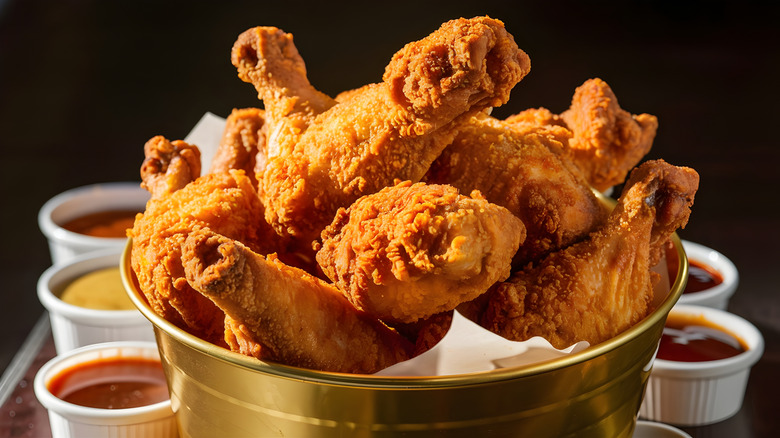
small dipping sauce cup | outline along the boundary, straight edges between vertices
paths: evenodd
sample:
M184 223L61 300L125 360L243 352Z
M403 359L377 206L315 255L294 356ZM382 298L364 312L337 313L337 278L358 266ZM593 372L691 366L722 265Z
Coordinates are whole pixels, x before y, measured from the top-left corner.
M78 437L177 437L178 432L156 343L144 342L111 342L83 347L55 357L45 364L38 372L34 380L34 391L41 404L48 410L53 438Z
M687 285L677 304L685 304L707 306L723 310L727 309L729 300L738 287L739 277L737 268L729 259L720 252L697 243L683 240L682 244L689 260L689 272Z
M638 420L632 438L691 438L691 436L685 432L672 426L666 424L648 421Z
M49 267L39 278L37 290L39 300L48 311L56 350L60 354L86 345L112 341L155 341L153 326L132 303L125 292L119 268L121 254L114 250L103 250L77 256L67 262ZM108 280L109 284L91 283L89 277L96 274L105 277L101 281ZM63 294L75 292L75 301L67 302L63 299ZM75 286L82 281L81 290L72 290L71 286ZM127 307L123 307L123 299L128 302ZM116 296L112 299L108 299L112 292ZM93 302L92 308L84 306ZM97 296L89 297L94 292Z
M68 190L48 200L40 209L38 217L39 227L48 240L51 257L54 264L63 263L80 254L101 249L113 249L121 251L127 240L125 230L131 227L136 213L144 211L146 203L150 197L149 192L142 188L139 182L116 182L90 185Z
M640 410L640 416L649 420L683 426L697 426L715 423L733 416L741 408L751 367L761 358L764 348L763 337L757 328L746 320L728 312L710 307L678 304L674 306L668 317Z

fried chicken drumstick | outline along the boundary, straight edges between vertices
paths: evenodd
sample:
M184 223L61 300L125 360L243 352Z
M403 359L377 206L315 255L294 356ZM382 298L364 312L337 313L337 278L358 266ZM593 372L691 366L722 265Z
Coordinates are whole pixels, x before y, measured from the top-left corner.
M266 218L281 235L291 235L307 244L319 238L319 234L332 220L338 208L346 207L363 195L376 192L398 180L419 181L433 161L452 138L453 119L505 103L511 90L530 70L530 59L517 46L500 21L484 17L449 21L425 38L408 44L394 56L386 68L382 82L368 85L341 95L337 102L314 91L305 75L305 68L290 36L275 28L253 28L241 35L234 46L232 59L239 72L239 77L255 86L268 114L268 160L259 191L266 207Z
M348 208L339 210L332 224L323 231L323 244L316 257L323 271L339 287L355 306L387 321L408 323L453 309L462 302L471 300L484 293L494 283L505 279L510 275L511 259L526 235L522 222L504 208L489 203L476 192L470 197L461 195L452 186L414 184L408 181L361 198Z
M625 330L646 316L652 301L654 284L651 271L671 234L687 223L699 179L698 174L691 169L673 166L660 160L646 162L632 172L624 190L605 226L583 241L548 256L538 263L516 273L506 282L498 284L489 294L488 304L480 322L486 328L511 340L521 341L541 335L557 348L563 348L583 340L593 345L609 339Z
M273 231L263 220L263 207L249 178L243 171L237 170L209 174L199 177L200 161L189 158L200 155L197 147L178 141L171 142L158 135L145 144L146 156L141 172L144 186L153 194L144 212L137 217L130 233L132 240L131 265L146 299L157 314L185 330L218 345L224 345L224 313L210 301L187 284L181 262L181 247L190 231L201 228L207 228L242 241L263 253L276 251Z
M189 284L220 307L231 319L229 329L233 331L233 348L245 354L290 365L326 371L358 373L371 373L409 358L413 348L411 343L373 317L354 308L335 287L301 270L284 264L273 256L263 257L241 243L204 229L192 231L182 246L182 260Z

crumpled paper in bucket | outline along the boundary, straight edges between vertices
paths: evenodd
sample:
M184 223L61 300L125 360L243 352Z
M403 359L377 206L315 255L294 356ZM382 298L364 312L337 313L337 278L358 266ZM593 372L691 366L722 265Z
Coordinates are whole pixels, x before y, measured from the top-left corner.
M555 349L548 341L538 336L523 342L510 341L481 327L455 311L449 331L438 344L423 354L380 371L376 375L387 376L438 376L471 373L538 363L581 351L590 345L583 340L563 350ZM224 131L225 119L207 112L185 138L185 142L196 146L200 149L203 174L208 171Z
M375 374L385 376L438 376L471 373L538 363L581 351L589 346L588 342L582 341L562 350L555 349L548 341L540 337L535 337L523 342L510 341L483 328L455 311L449 331L434 347L419 356L384 369Z

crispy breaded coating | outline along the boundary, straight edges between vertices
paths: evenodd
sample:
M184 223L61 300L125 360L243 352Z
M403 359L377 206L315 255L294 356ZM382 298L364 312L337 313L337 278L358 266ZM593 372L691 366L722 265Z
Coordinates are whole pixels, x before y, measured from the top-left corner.
M219 345L224 345L224 314L212 302L190 287L186 281L181 260L181 246L193 230L208 228L251 245L259 251L267 245L270 228L262 222L263 208L249 178L241 171L233 170L226 173L206 174L180 189L165 196L152 199L148 202L145 212L138 215L130 234L132 241L131 265L143 293L154 312L191 333Z
M510 340L523 341L535 336L542 336L557 348L564 348L579 341L586 341L593 345L612 338L643 319L651 310L654 287L654 280L651 269L672 233L687 224L699 180L698 174L690 168L676 167L659 160L647 162L634 170L606 225L581 242L549 255L537 264L530 265L493 289L488 296L487 308L480 321L484 327Z
M226 119L222 137L211 163L210 173L226 172L231 169L241 169L257 184L257 174L262 174L267 158L264 127L265 123L264 110L257 108L244 108L240 109L234 109Z
M231 337L230 344L239 351L266 360L318 370L355 373L371 373L409 358L413 348L411 343L373 317L354 308L339 291L329 284L301 270L282 263L273 256L264 257L237 241L201 228L191 232L182 247L182 260L189 284L214 302L229 317L227 329Z
M147 141L144 147L145 158L140 169L142 183L142 187L149 191L152 199L164 197L182 188L195 179L200 176L201 171L200 150L195 146L180 140L170 141L164 137L158 135Z
M526 228L527 236L514 258L514 266L518 268L551 252L580 240L602 223L606 217L606 211L581 174L567 158L552 150L564 148L560 137L566 134L542 127L520 133L505 123L492 117L481 114L461 124L456 138L433 164L424 180L430 183L454 185L464 194L477 189L490 202L506 208L522 221Z
M545 125L550 129L559 129L563 127L570 131L568 140L563 138L564 151L579 169L590 185L601 192L613 186L623 183L630 170L635 167L650 150L659 124L655 116L648 114L633 115L619 106L617 98L608 84L599 78L594 78L586 81L575 90L570 107L560 115L555 114L544 108L529 109L509 117L505 121L519 131L537 130Z
M481 295L494 283L505 279L510 275L511 259L526 235L521 221L504 208L489 203L476 193L469 197L461 195L453 186L414 184L408 181L359 199L347 209L340 209L332 224L322 233L322 247L317 254L317 260L325 273L345 294L355 306L388 321L411 322L453 309L459 304Z
M397 53L387 66L383 82L367 85L340 96L338 102L327 100L329 105L309 104L311 93L303 65L290 37L280 32L258 27L241 36L235 46L233 59L242 79L251 81L259 91L268 113L279 114L268 118L269 132L268 139L269 159L260 191L266 208L266 217L280 235L291 235L307 244L317 239L339 208L348 206L362 195L373 193L400 180L419 181L433 161L452 138L452 122L461 115L507 102L512 87L529 72L530 62L526 54L519 49L500 21L484 17L449 21L423 40L410 43ZM272 70L264 65L279 67Z

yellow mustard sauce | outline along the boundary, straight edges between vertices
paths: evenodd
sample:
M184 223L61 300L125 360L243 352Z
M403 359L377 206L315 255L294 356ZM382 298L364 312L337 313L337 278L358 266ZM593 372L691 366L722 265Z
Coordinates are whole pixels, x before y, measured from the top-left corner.
M136 308L125 291L122 282L120 271L118 267L110 267L91 272L75 280L66 287L60 298L68 304L91 309L106 310L131 310Z

